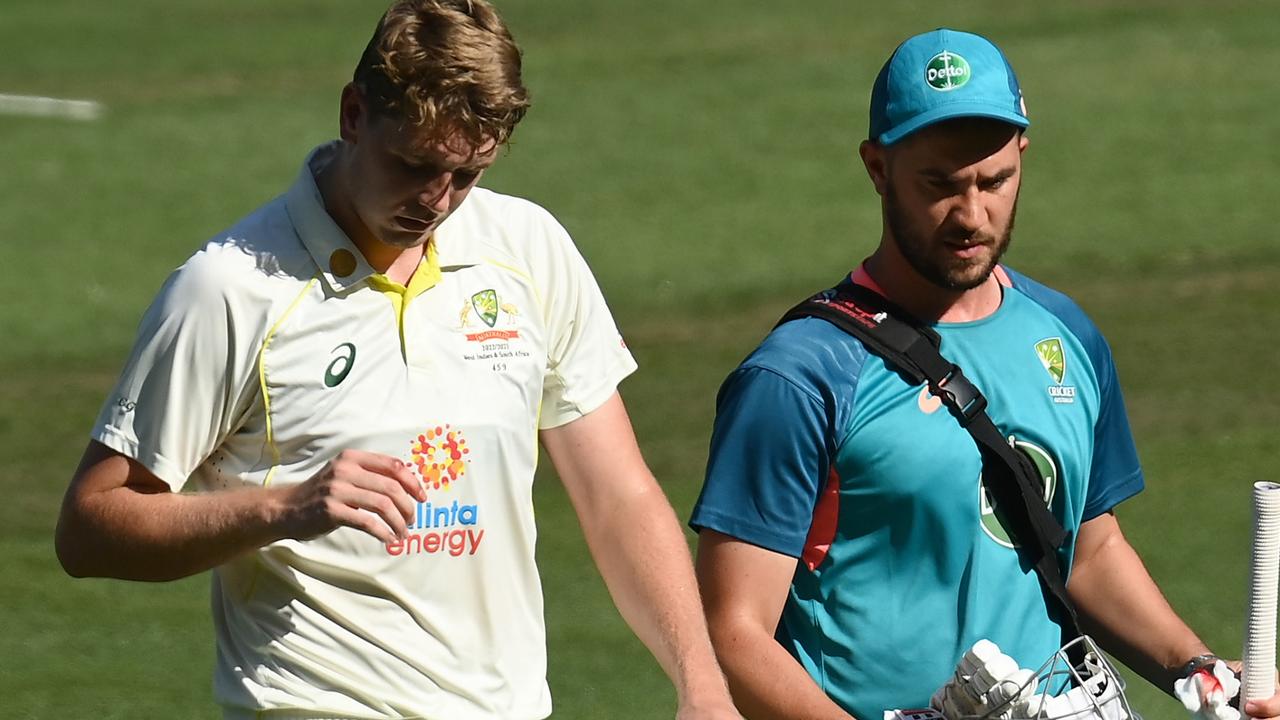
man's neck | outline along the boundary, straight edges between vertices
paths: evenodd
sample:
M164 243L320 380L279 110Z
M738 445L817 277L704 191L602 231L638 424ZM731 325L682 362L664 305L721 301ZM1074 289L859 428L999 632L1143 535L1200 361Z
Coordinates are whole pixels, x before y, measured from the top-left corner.
M425 256L426 243L413 248L405 249L397 249L399 254L384 270L379 270L390 280L407 287L411 279Z
M425 254L426 243L410 248L401 248L384 243L376 238L360 219L349 199L349 182L342 153L340 149L328 162L312 170L326 211L357 248L371 268L393 281L406 286Z
M983 319L999 309L1003 293L998 280L993 272L977 287L967 290L953 290L941 287L928 281L906 263L905 259L886 248L887 241L883 243L864 263L865 270L880 288L887 298L921 320L931 322L967 322Z

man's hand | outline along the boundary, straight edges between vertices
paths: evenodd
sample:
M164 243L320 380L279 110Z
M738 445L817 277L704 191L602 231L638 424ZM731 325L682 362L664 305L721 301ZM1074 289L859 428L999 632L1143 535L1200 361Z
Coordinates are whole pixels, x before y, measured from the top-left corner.
M1258 720L1280 720L1280 673L1277 673L1276 692L1269 698L1244 702L1242 709L1246 717ZM1238 676L1243 670L1243 662L1239 660L1222 661ZM1244 698L1236 697L1234 703L1239 704Z
M1244 706L1244 711L1247 717L1259 720L1280 720L1280 691L1269 698L1262 700L1257 700L1246 702Z
M426 493L417 477L398 459L385 455L355 450L345 450L304 483L279 489L280 519L286 537L305 540L325 534L341 526L351 527L366 532L385 544L407 536L407 524L413 521L415 513L414 501L425 502Z
M986 639L981 639L963 655L951 679L936 692L929 703L931 707L951 719L992 715L997 716L997 711L1006 710L1012 705L1030 700L1037 686L1035 671L1021 668L1013 658L1003 653L995 643Z
M1239 720L1240 714L1232 701L1236 699L1241 687L1241 683L1231 669L1222 660L1216 660L1174 683L1174 695L1197 720Z

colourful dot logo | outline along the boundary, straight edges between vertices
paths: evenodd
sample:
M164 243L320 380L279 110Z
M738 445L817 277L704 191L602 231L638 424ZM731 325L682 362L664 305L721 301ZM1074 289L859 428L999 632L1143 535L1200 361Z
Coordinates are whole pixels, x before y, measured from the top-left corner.
M926 82L935 90L945 92L956 89L966 84L971 76L971 69L967 61L959 55L945 50L930 59L926 66Z
M471 452L461 431L446 424L428 429L411 441L411 462L416 468L427 490L445 490L467 474L467 456Z

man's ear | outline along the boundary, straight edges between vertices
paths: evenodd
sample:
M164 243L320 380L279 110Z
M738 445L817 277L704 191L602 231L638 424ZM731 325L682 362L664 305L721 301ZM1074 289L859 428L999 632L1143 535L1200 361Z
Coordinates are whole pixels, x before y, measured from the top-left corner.
M358 142L360 131L364 127L368 110L364 95L354 83L347 83L342 90L340 100L339 135L342 140L354 144Z
M867 173L872 182L876 192L882 196L886 194L888 185L886 151L883 146L870 140L864 140L859 147L859 153Z

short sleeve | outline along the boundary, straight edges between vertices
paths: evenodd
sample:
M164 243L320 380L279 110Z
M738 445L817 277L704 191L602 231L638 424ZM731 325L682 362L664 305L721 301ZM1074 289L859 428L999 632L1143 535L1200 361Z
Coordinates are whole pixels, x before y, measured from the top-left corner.
M220 283L197 258L170 276L140 323L137 339L118 382L101 411L92 433L92 438L140 463L176 491L182 488L188 477L234 428L236 416L246 397L247 363L234 362L236 319Z
M543 215L541 232L545 234L546 253L539 264L542 277L539 284L545 293L543 301L548 332L548 357L539 422L540 430L566 424L600 407L616 390L619 383L636 369L636 364L619 332L601 291L589 268L564 229L548 215Z
M1121 502L1140 492L1144 486L1143 476L1112 356L1105 342L1101 342L1101 348L1093 353L1099 382L1101 397L1099 416L1095 428L1094 455L1082 521L1086 521L1108 512Z
M748 366L736 370L726 381L719 394L704 487L689 522L694 530L710 529L785 555L801 556L817 500L829 465L827 445L829 414L821 398L771 369Z

